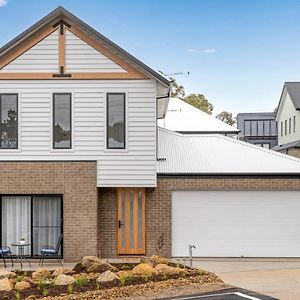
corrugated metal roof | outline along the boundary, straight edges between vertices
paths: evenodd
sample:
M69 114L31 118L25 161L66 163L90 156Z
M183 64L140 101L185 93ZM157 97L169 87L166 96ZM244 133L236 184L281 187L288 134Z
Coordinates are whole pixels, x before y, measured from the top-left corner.
M272 148L273 150L278 151L287 149L292 148L300 148L300 140L298 140L288 143L280 145L278 145Z
M296 158L267 149L221 135L216 134L204 135L186 135L159 128L158 133L158 173L161 174L247 174L296 174L300 175L300 159Z
M237 133L240 131L238 129L225 123L214 117L177 98L170 98L166 115L164 119L158 120L158 126L174 131L185 133Z

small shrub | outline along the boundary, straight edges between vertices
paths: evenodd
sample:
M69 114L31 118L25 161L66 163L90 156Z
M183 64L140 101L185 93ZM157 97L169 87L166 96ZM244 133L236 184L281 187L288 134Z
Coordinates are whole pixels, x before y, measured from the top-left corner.
M168 275L167 274L163 274L163 280L167 280L168 279Z
M122 264L120 269L125 270L130 270L131 268L132 267L128 264Z
M43 296L46 297L49 295L49 291L46 289L44 289L43 292Z
M70 284L67 286L67 290L68 294L73 294L74 293L74 289L72 284Z
M38 289L42 289L46 287L47 286L47 282L44 280L42 279L37 282L37 287Z
M88 278L85 276L81 276L77 278L75 282L76 285L81 286L85 285L89 282L89 278Z
M144 281L147 282L150 280L151 280L152 276L150 275L144 275Z
M186 273L184 272L180 272L179 274L181 278L185 278L186 277Z
M24 280L25 276L23 275L19 275L18 277L17 275L16 281L18 282L22 282Z
M16 291L15 294L15 296L16 300L20 300L21 298L20 291Z
M98 282L96 282L96 289L99 290L100 288L100 286Z
M127 277L126 276L122 276L121 275L120 280L121 285L125 285L127 280Z

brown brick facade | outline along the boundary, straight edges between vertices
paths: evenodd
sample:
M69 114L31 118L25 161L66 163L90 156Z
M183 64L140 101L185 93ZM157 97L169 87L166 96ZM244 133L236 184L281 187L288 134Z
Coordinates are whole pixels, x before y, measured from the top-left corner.
M165 236L165 246L164 253L167 257L171 255L171 192L177 190L300 190L300 178L284 177L279 178L271 177L264 177L260 178L256 177L176 177L159 177L157 188L150 189L146 189L146 255L156 254L157 241L163 232ZM117 198L116 189L108 189L104 188L100 189L99 202L99 239L100 253L102 257L116 257L116 235L117 213Z
M63 200L64 257L64 261L74 261L79 259L84 255L93 255L97 254L97 199L96 176L96 162L85 162L0 162L0 194L26 194L30 195L35 194L63 194Z

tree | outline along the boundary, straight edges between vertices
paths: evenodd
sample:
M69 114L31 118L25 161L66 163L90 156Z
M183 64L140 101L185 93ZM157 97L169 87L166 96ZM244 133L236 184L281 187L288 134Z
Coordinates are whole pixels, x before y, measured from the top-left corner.
M231 112L223 111L217 115L216 114L216 118L232 126L233 125L235 124L236 120L232 115L232 113Z
M188 103L201 110L209 114L212 114L213 108L214 108L212 104L206 99L204 95L200 94L191 94L187 96L183 99L183 100Z
M178 84L175 79L171 78L172 81L173 79L172 86L172 97L176 97L182 100L183 100L183 99L185 95L185 90L183 86Z

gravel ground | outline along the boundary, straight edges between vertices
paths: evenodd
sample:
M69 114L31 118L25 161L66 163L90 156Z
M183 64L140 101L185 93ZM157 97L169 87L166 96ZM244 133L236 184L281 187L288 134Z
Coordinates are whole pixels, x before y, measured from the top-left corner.
M187 278L172 279L160 282L150 282L140 285L117 287L105 290L91 291L79 294L65 295L54 297L42 298L45 300L77 300L106 299L129 299L127 298L138 300L158 299L168 297L186 294L213 291L223 289L230 286L224 284L221 279L214 274L210 273L209 274L195 277Z

